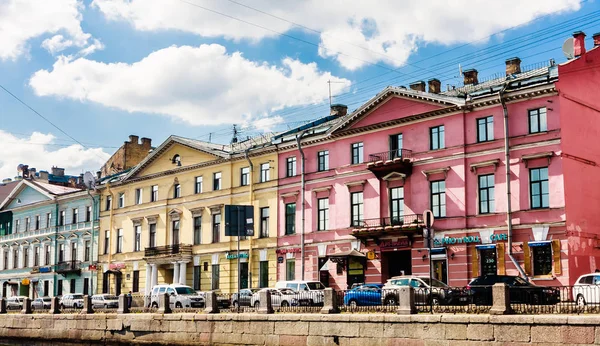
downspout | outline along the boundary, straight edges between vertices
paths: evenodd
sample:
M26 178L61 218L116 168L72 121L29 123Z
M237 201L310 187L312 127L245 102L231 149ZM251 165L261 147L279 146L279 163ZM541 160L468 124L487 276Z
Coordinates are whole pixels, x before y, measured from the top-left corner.
M508 256L524 279L528 281L528 278L522 267L517 262L512 253L512 241L513 233L512 217L511 198L511 184L510 161L509 132L508 110L505 101L503 97L506 89L509 86L507 82L500 91L499 94L499 99L503 108L504 120L504 145L505 159L506 189L506 199L507 207L506 211L507 225L507 238Z
M249 185L249 205L254 205L253 202L253 164L249 157L250 148L245 149L245 157L248 162L250 168ZM248 283L249 281L248 287L255 287L252 284L252 249L253 249L252 245L254 236L249 237L248 261ZM260 219L260 208L259 210L259 221ZM233 171L231 174L233 175ZM259 285L255 286L258 287Z
M92 195L89 189L88 188L87 192L92 201L92 207L91 223L92 233L91 244L90 255L90 262L94 264L94 257L93 253L95 237L95 232L96 212L95 214L96 206L96 201L94 197ZM93 282L93 278L94 276L91 270L90 271L90 292L96 293L97 292L94 288ZM97 272L97 266L96 268L96 274Z
M305 278L305 187L306 183L305 178L305 156L301 144L301 139L304 135L306 131L303 131L296 136L297 147L300 154L301 160L301 279L304 280Z
M113 215L114 205L117 201L115 200L113 192L111 190L109 181L107 184L107 191L111 199L109 214L109 234L108 259L109 271L110 269L110 265L112 262L112 249L113 239L115 239L113 235ZM106 284L108 289L108 293L110 293L110 283ZM103 281L104 279L104 271L103 273ZM108 278L108 275L105 277Z
M58 229L59 207L58 202L55 198L55 209L54 226L55 230L54 245L54 264L55 262L54 271L54 296L56 297L57 293L57 289L58 285L57 280L56 269L58 262L58 246L57 241L58 233Z

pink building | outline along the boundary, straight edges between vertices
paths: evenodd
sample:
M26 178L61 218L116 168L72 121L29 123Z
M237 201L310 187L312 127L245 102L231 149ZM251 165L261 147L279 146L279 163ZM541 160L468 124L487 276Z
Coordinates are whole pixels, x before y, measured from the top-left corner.
M600 48L585 52L582 33L575 33L577 58L557 67L552 60L546 66L522 71L519 58L506 59L506 77L481 83L475 70L464 71L464 87L441 93L440 81L428 80L428 93L423 82L411 83L410 88L388 87L350 115L342 105L333 105L331 116L275 137L279 153L278 280L293 279L320 280L326 285L344 289L357 282L378 283L401 273L427 275L431 255L433 276L451 285L461 286L480 274L526 275L539 285L572 284L579 275L600 268L599 213L594 213L600 198L600 188L596 182L600 161L600 147L594 143L600 136L600 83ZM429 209L435 214L434 249L429 253L423 240L422 212Z

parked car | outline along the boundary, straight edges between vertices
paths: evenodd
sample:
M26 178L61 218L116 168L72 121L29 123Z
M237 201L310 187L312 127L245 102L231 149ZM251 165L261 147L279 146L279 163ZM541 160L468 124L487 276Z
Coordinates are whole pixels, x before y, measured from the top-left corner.
M31 305L32 309L35 310L41 310L50 309L51 307L51 298L49 297L37 297L39 298L35 298Z
M28 298L25 296L15 296L7 298L6 307L9 310L21 310L23 307L23 302L25 298Z
M253 288L247 288L249 289L244 289L240 290L239 295L239 300L238 298L238 294L237 292L233 294L231 300L231 305L235 308L239 307L238 306L238 305L243 307L246 306L251 306L251 303L252 295L260 290L261 289Z
M83 294L64 294L60 300L59 304L61 308L83 308Z
M374 306L381 305L381 295L383 284L364 284L353 287L350 291L349 289L344 296L344 305L353 307L360 306Z
M415 305L455 305L468 304L469 299L466 291L464 290L450 287L444 283L433 278L430 285L429 277L424 277L408 275L409 276L397 276L387 280L385 284L382 288L381 298L384 305L399 305L399 288L405 286L412 286L415 290Z
M98 294L92 296L92 304L93 308L118 308L118 297L114 295L108 294Z
M324 297L323 291L325 287L321 282L317 281L307 281L295 280L293 281L280 281L276 283L275 288L280 289L287 288L297 292L298 294L298 299L304 301L308 299L310 305L323 305Z
M169 304L172 308L200 308L204 306L204 297L200 295L190 287L188 286L176 284L162 284L152 287L151 296L150 306L157 308L159 305L159 295L166 293L170 295Z
M299 297L299 292L286 288L279 289L269 288L264 288L253 294L251 301L251 305L258 309L260 306L260 292L267 290L271 291L271 303L274 308L294 306L307 306L311 305L311 301L307 298L303 298Z
M588 304L600 304L600 273L593 273L591 274L585 274L579 277L579 278L574 285L572 291L573 296L578 306L584 306Z
M547 305L559 303L560 299L560 291L555 288L539 286L525 280L519 276L499 275L488 275L475 278L466 287L473 303L477 305L492 305L492 286L497 283L505 283L509 288L510 303L517 304Z
M232 302L226 295L221 294L220 290L215 290L215 291L217 295L217 303L219 308L222 309L227 309L231 306ZM207 292L199 292L197 293L201 296L203 300L202 299L203 304L204 304L206 300L205 295Z

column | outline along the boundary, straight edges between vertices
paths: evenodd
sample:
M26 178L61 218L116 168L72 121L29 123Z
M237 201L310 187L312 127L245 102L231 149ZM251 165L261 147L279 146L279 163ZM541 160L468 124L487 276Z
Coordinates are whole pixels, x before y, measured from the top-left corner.
M187 285L186 280L186 266L187 262L178 262L180 263L179 280L179 284L183 285Z
M174 269L173 270L173 279L172 283L174 284L178 283L179 279L179 263L177 262L173 262Z
M152 270L152 287L158 284L158 271L157 264L151 264Z
M146 264L146 270L145 289L145 294L146 296L150 295L152 287L152 271L151 266L150 264Z

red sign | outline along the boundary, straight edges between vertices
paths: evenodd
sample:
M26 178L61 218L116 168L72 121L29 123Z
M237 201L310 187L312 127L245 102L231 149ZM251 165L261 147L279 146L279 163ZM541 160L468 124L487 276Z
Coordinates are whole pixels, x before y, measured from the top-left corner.
M125 263L112 263L109 265L109 269L114 270L118 270L123 269L127 266L126 265Z
M92 271L98 270L97 269L97 267L94 263L93 265L89 265L89 268L88 269Z
M295 253L299 253L301 252L301 248L291 248L287 249L277 249L276 252L278 254Z
M396 241L382 241L379 246L382 250L385 249L402 248L406 248L411 246L410 241L408 238L401 238L403 239L399 239Z

